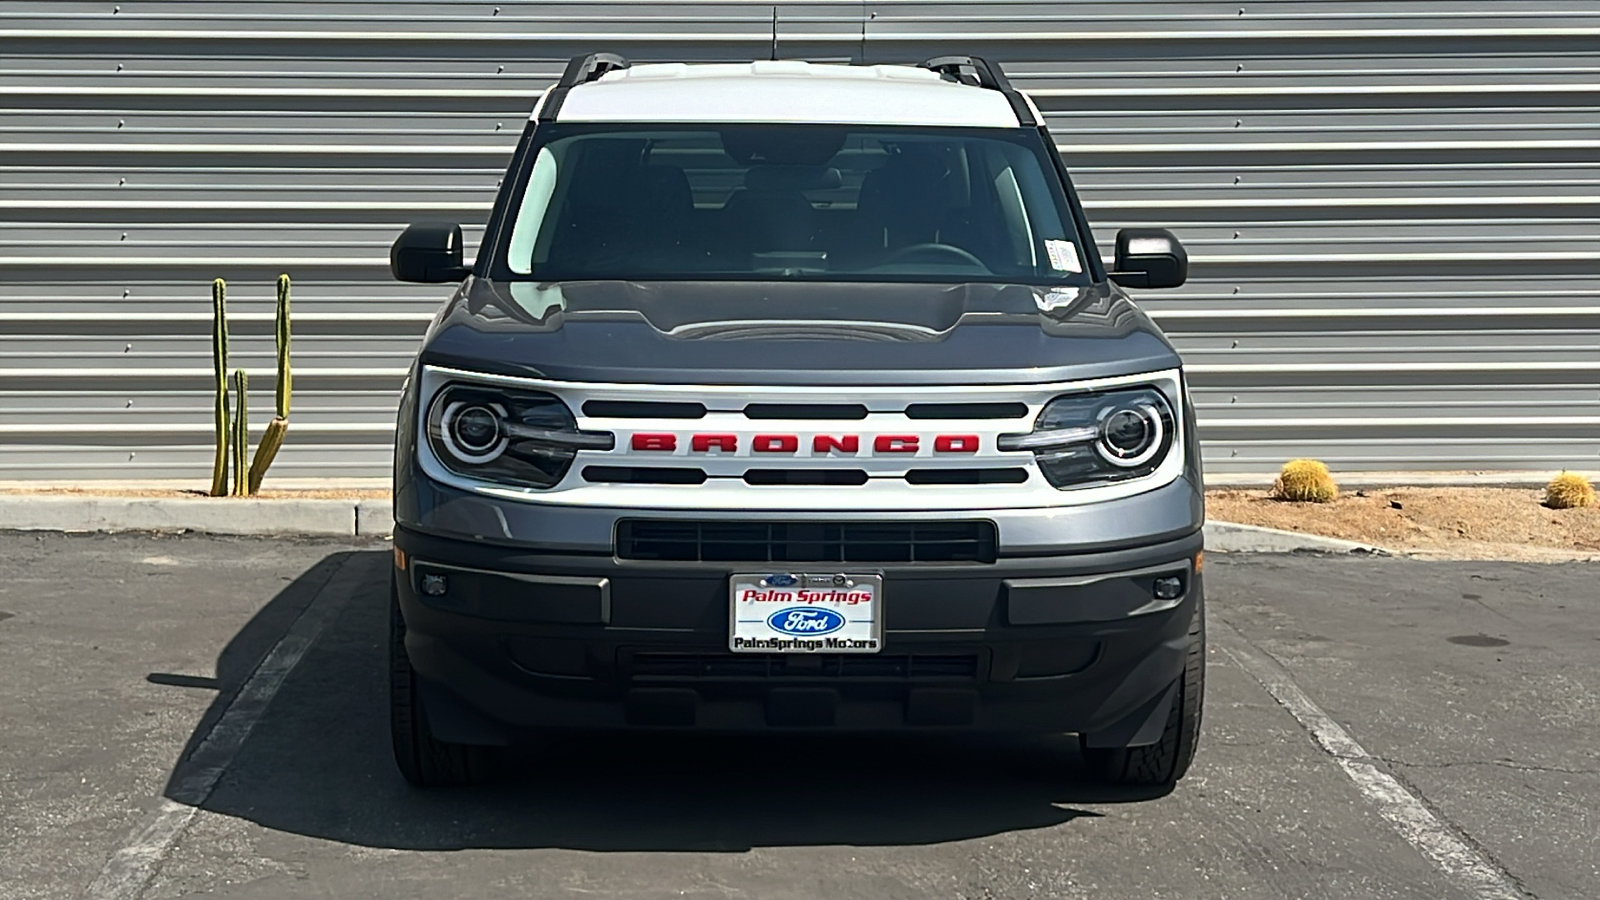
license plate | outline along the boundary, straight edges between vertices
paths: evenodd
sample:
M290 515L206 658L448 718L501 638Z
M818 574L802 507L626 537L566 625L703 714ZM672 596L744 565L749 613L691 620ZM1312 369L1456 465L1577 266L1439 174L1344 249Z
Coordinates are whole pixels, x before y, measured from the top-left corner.
M844 573L781 573L734 574L730 581L730 650L736 652L795 653L818 652L841 653L877 653L882 647L881 605L883 584L881 575Z

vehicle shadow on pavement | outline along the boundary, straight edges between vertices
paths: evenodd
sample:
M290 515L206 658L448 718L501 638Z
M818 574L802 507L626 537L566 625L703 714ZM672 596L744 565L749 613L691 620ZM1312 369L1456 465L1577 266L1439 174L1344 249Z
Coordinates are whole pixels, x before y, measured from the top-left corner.
M462 789L420 791L405 784L393 765L388 736L385 655L389 552L385 550L332 554L283 590L231 641L218 660L219 697L197 727L169 781L167 796L185 803L182 785L195 774L189 758L241 685L312 598L341 607L284 682L201 808L210 812L249 820L269 829L366 846L397 849L562 848L598 851L742 851L761 846L929 844L1053 826L1102 813L1073 808L1073 804L1134 802L1154 795L1101 786L1086 780L1069 742L791 736L735 737L653 735L571 736L511 756L504 777L492 784ZM341 567L355 567L356 591L339 598L319 589Z

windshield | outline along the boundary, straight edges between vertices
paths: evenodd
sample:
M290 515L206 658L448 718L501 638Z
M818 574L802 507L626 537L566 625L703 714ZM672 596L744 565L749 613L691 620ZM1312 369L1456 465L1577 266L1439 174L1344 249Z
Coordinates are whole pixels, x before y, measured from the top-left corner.
M1040 137L1031 130L745 125L632 128L551 126L509 207L513 223L496 267L500 276L544 281L620 279L781 279L1086 283L1082 253L1060 183Z

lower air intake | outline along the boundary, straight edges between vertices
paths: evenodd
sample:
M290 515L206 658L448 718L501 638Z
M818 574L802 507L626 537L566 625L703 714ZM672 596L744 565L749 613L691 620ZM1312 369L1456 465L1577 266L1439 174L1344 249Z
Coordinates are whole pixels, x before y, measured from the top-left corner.
M708 562L869 563L956 562L994 563L997 543L995 524L984 521L834 523L820 522L751 522L624 519L617 525L617 556L623 559Z

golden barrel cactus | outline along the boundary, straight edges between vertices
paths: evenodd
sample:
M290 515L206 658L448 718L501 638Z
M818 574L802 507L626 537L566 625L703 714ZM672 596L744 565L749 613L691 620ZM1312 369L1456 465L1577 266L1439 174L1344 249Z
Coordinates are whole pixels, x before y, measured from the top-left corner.
M1307 459L1296 459L1288 462L1283 466L1272 488L1271 497L1278 500L1288 501L1326 503L1336 499L1339 490L1326 465L1320 461Z
M1545 494L1544 505L1551 508L1561 509L1592 506L1596 501L1596 494L1594 488L1586 478L1576 473L1562 472L1548 483Z

